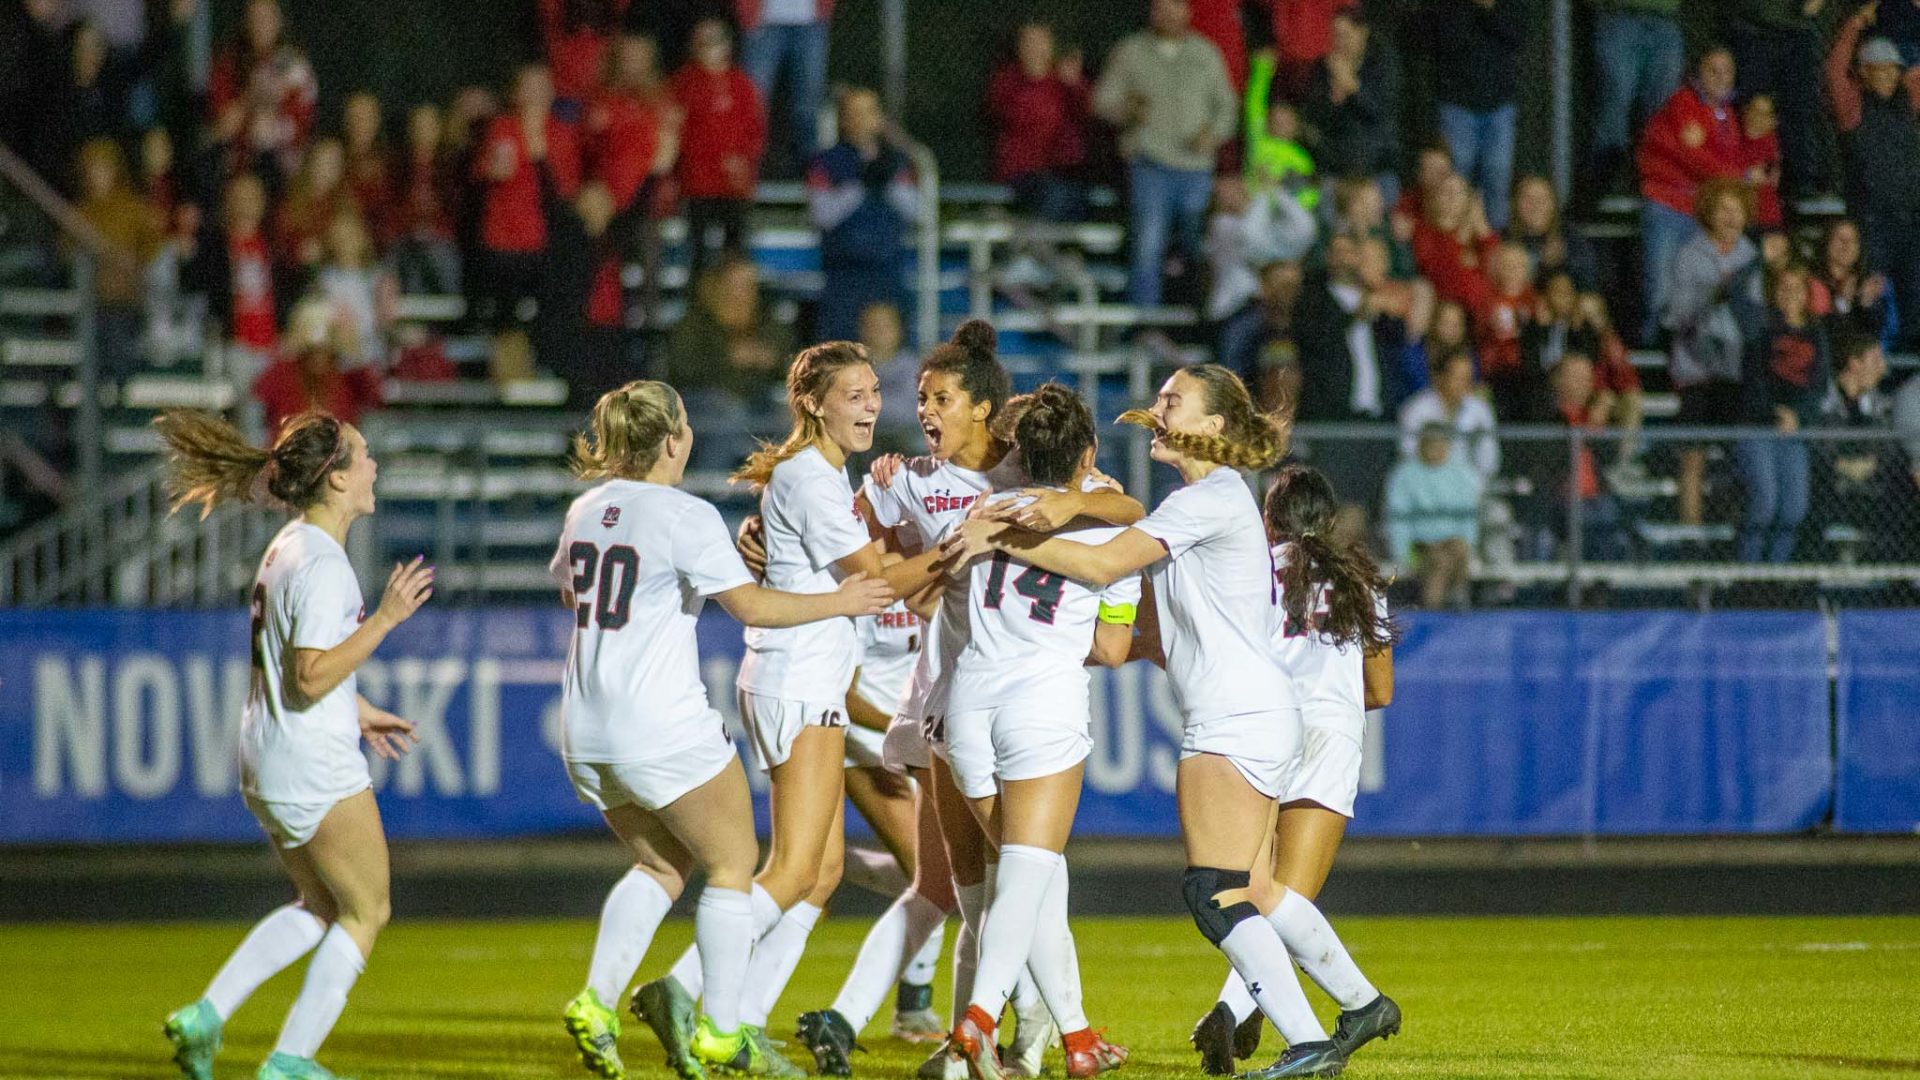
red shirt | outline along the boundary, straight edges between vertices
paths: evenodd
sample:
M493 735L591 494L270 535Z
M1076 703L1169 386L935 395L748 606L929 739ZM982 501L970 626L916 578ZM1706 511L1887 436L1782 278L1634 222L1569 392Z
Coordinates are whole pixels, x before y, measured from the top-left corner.
M1583 442L1576 459L1574 475L1570 479L1567 494L1584 500L1596 498L1601 494L1598 474L1590 444ZM1568 427L1592 428L1586 406L1572 407L1556 402L1556 409Z
M586 321L593 326L607 328L619 328L623 322L622 314L623 309L619 259L609 256L603 260L596 270L590 284L586 307Z
M366 410L377 407L381 401L379 379L371 369L362 367L343 372L336 368L309 377L296 359L281 357L270 364L254 382L251 394L264 405L269 432L276 433L284 422L310 409L322 409L344 422L357 425Z
M1709 105L1692 86L1684 86L1647 122L1637 156L1642 194L1645 198L1682 213L1693 215L1695 195L1701 183L1711 178L1738 178L1741 174L1741 132L1732 104Z
M691 62L675 73L671 81L672 94L685 113L677 172L685 195L691 198L751 198L764 147L766 124L758 93L750 79L737 66L716 73ZM729 177L722 163L731 156L745 159L749 172L744 187Z
M1008 63L994 72L988 86L988 109L994 128L993 179L1003 183L1031 173L1075 168L1085 160L1085 135L1090 114L1089 92L1085 83L1068 83L1052 75L1030 80L1016 63Z
M527 152L519 116L508 114L492 119L474 160L474 178L486 185L481 227L482 244L490 251L537 253L546 247L546 231L542 209L538 174ZM546 120L547 163L561 195L570 199L579 185L580 159L573 128L550 116ZM506 180L493 179L493 164L501 159L512 161L513 174Z
M1357 0L1267 0L1272 13L1272 34L1278 58L1285 64L1296 66L1312 64L1322 59L1330 52L1333 16L1338 12L1354 5ZM1200 5L1195 4L1195 23Z
M454 199L452 169L446 168L433 156L406 162L402 179L405 188L395 192L393 228L396 237L413 237L451 240L454 234L450 209Z
M1763 179L1752 183L1755 196L1755 224L1764 229L1778 229L1784 226L1784 215L1779 186L1781 158L1779 138L1776 132L1756 139L1742 137L1739 146L1739 165L1743 176L1756 167L1763 171Z
M232 338L238 344L261 351L272 350L277 338L272 256L263 236L257 232L247 237L230 237L228 243L232 305Z
M1241 0L1190 0L1190 26L1193 31L1211 41L1221 52L1231 82L1236 92L1244 90L1248 71L1248 59L1243 28L1240 16Z
M1491 290L1486 275L1487 261L1500 239L1490 234L1477 244L1463 244L1453 234L1442 231L1422 217L1414 224L1413 247L1416 264L1421 274L1431 282L1439 299L1459 302L1471 313L1478 313L1484 305Z
M1482 376L1490 381L1517 376L1522 370L1521 337L1525 327L1532 319L1538 301L1530 288L1515 296L1500 294L1489 288L1481 306L1473 312L1476 332L1476 348L1480 358Z
M656 104L631 92L604 91L594 100L586 114L583 153L588 176L605 184L613 196L617 208L625 210L652 171L659 145L659 113Z
M1637 392L1642 389L1640 378L1631 361L1629 350L1618 334L1609 330L1598 334L1599 346L1594 360L1597 389L1618 395Z
M388 158L384 151L377 148L373 151L349 157L346 167L349 188L362 212L364 221L377 246L384 251L394 240L395 201L389 174Z
M613 34L590 28L569 29L564 25L563 12L565 0L540 0L539 13L546 58L556 95L561 98L586 99L600 84L605 52ZM617 31L631 0L610 0L610 22Z

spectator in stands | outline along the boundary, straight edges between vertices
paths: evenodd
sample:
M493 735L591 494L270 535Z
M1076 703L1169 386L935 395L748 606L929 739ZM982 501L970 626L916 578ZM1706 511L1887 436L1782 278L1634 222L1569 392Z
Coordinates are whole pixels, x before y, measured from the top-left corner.
M1622 529L1618 504L1606 489L1592 442L1584 440L1570 456L1563 446L1555 445L1535 459L1539 467L1540 491L1552 493L1542 507L1547 519L1540 523L1563 543L1569 541L1570 503L1577 499L1580 504L1580 533L1583 558L1614 562L1627 557L1629 547ZM1552 371L1550 402L1545 419L1551 423L1596 433L1606 428L1605 418L1594 411L1593 403L1597 393L1595 363L1584 353L1572 352L1565 355Z
M150 13L144 0L69 0L69 8L79 20L92 23L100 32L107 52L103 76L108 102L117 124L143 127L154 122L153 87L148 69L162 44L149 42L148 21L158 13Z
M1490 391L1497 415L1516 417L1528 414L1530 401L1540 389L1532 384L1522 360L1521 338L1528 333L1539 308L1528 250L1516 243L1506 242L1495 248L1489 262L1489 287L1474 319L1482 377Z
M100 138L89 141L80 151L77 171L81 182L80 214L108 244L107 252L96 264L94 287L98 303L95 314L95 341L102 372L117 379L131 374L139 367L143 311L143 275L148 263L158 251L165 231L165 218L131 188L122 151L112 140Z
M99 28L89 21L70 24L62 52L66 60L57 94L45 105L47 111L40 120L41 151L59 166L45 177L65 191L75 191L77 178L73 170L79 148L95 138L119 138L126 128L124 117L116 113L105 82L107 47Z
M1445 423L1431 423L1419 432L1416 454L1401 459L1388 476L1385 495L1388 546L1393 562L1419 580L1421 605L1431 611L1450 605L1464 608L1468 598L1472 551L1479 543L1479 506L1483 485L1480 474L1452 454L1456 435Z
M275 215L274 233L277 252L290 269L305 273L317 266L323 257L324 236L329 225L343 208L357 208L353 194L346 182L344 149L340 139L324 138L315 142L303 161Z
M556 115L571 124L581 121L586 106L599 88L605 56L612 42L620 34L630 0L539 0L538 8L545 58L554 87Z
M1231 85L1236 92L1242 92L1247 84L1248 68L1248 52L1242 19L1244 0L1189 0L1190 22L1194 32L1210 41L1221 54Z
M1382 364L1383 400L1388 412L1396 411L1405 400L1428 381L1424 373L1411 378L1405 370L1409 353L1417 349L1430 328L1436 301L1430 284L1416 276L1396 276L1388 243L1380 237L1358 236L1358 274L1374 314L1372 328L1377 353Z
M687 399L689 409L710 418L710 430L765 428L772 418L784 413L781 402L786 366L795 345L790 328L774 319L761 293L757 267L747 259L733 255L696 282L687 312L671 332L667 344L667 380ZM701 461L728 465L737 461L738 450L751 448L751 438L738 438L730 446L723 437Z
M1455 169L1465 175L1485 198L1487 222L1497 231L1507 224L1515 136L1519 54L1525 37L1526 13L1522 0L1428 0L1424 24L1439 62L1434 65L1434 93L1439 105L1438 124L1449 148Z
M1826 61L1826 85L1839 131L1848 182L1848 207L1860 222L1869 267L1887 276L1898 308L1909 327L1899 336L1908 343L1920 338L1920 224L1920 116L1920 67L1902 72L1900 49L1890 40L1876 37L1859 46L1861 35L1881 5L1869 4L1841 27Z
M608 233L616 215L614 197L606 186L594 180L580 185L573 199L563 194L550 167L539 169L541 199L549 243L538 318L534 326L535 352L541 363L568 384L568 401L575 406L598 400L599 396L636 376L628 360L618 242Z
M394 226L395 214L393 184L394 161L392 152L383 135L383 109L379 97L368 91L359 91L349 96L343 107L341 136L344 152L344 170L347 187L359 209L378 249L383 252L390 249L395 239Z
M1438 297L1460 303L1471 312L1479 312L1487 302L1489 286L1487 275L1488 262L1500 239L1488 222L1481 199L1471 191L1464 177L1451 172L1422 200L1425 212L1413 232L1413 248L1418 269L1432 284Z
M709 259L715 230L720 233L719 250L730 255L745 250L751 209L765 143L765 113L753 81L733 62L731 33L723 21L709 18L694 27L689 61L672 77L672 94L685 119L681 131L678 173L682 194L686 197L690 275L696 278Z
M1186 0L1151 0L1149 30L1129 36L1114 49L1094 93L1094 106L1098 114L1122 130L1122 150L1129 164L1130 230L1133 247L1128 293L1131 304L1158 306L1162 295L1162 262L1170 237L1182 256L1197 255L1216 151L1233 134L1236 120L1235 100L1221 56L1211 43L1190 31Z
M1826 321L1829 332L1837 337L1864 335L1888 344L1893 341L1900 323L1885 275L1867 269L1859 227L1852 219L1842 218L1829 223L1821 246L1821 256L1813 267L1811 310Z
M1550 386L1553 370L1568 355L1578 354L1590 358L1594 366L1595 392L1586 406L1595 423L1622 428L1629 436L1622 441L1620 460L1630 460L1637 451L1637 437L1643 418L1642 385L1626 346L1611 326L1604 300L1596 293L1579 293L1572 278L1562 270L1549 277L1542 291L1539 311L1522 339L1523 361L1529 378Z
M1296 262L1273 262L1262 268L1259 277L1259 292L1251 306L1236 316L1231 340L1220 361L1241 373L1265 409L1271 411L1298 400L1300 385L1299 349L1295 331L1295 313L1304 280L1302 265Z
M1315 162L1303 143L1304 133L1300 114L1290 100L1269 98L1276 62L1271 52L1264 49L1254 60L1244 99L1246 180L1257 193L1280 188L1294 195L1309 211L1318 206L1319 192L1315 182Z
M987 113L993 132L992 177L1012 190L1017 211L1047 221L1064 222L1084 219L1087 211L1087 191L1081 171L1085 163L1091 113L1090 92L1082 70L1083 62L1078 50L1059 54L1049 25L1027 21L1016 31L1014 56L994 71L987 89Z
M1495 414L1476 386L1473 358L1464 350L1457 349L1437 355L1429 374L1430 386L1409 398L1399 409L1400 452L1404 460L1418 458L1420 441L1436 424L1448 432L1452 442L1451 459L1471 466L1483 484L1498 475L1501 461Z
M1652 344L1663 321L1670 316L1674 254L1700 233L1694 214L1701 187L1708 181L1741 176L1740 129L1731 103L1735 74L1732 52L1723 46L1711 46L1698 58L1693 79L1674 94L1646 126L1637 154L1642 197L1641 218L1642 277L1646 289L1641 344Z
M215 141L229 148L244 167L263 166L282 176L293 173L310 137L318 95L317 79L305 53L288 39L279 0L246 0L242 34L216 53L206 93Z
M1418 274L1410 241L1411 227L1407 230L1408 239L1403 240L1398 231L1390 225L1386 209L1389 204L1379 183L1372 176L1350 175L1339 180L1334 187L1334 230L1380 240L1386 244L1390 259L1391 275L1397 279L1410 279Z
M325 299L309 299L296 306L289 319L284 352L263 370L251 385L251 395L264 406L269 433L274 436L286 421L310 410L321 409L345 423L359 425L365 412L379 406L381 398L380 380L372 368L361 366L343 370L339 359L351 346L352 328Z
M559 197L571 200L579 187L580 161L573 128L553 114L553 88L547 68L536 64L522 67L515 81L512 111L492 119L474 158L474 179L484 186L480 227L481 263L473 268L484 321L495 329L494 375L505 380L526 377L529 359L524 332L512 328L524 317L518 310L542 291L541 274L548 242L541 199L540 168L548 169Z
M876 302L860 313L859 341L867 350L868 359L878 378L882 398L881 413L876 426L876 444L892 452L917 453L925 448L917 413L919 372L919 360L904 349L905 331L900 310L889 304Z
M1404 355L1402 364L1403 374L1410 392L1416 392L1430 385L1432 365L1440 359L1457 352L1469 357L1477 379L1479 361L1472 338L1470 318L1464 306L1455 301L1435 300L1424 338L1410 343Z
M1740 561L1783 563L1791 560L1799 529L1808 512L1809 458L1807 443L1794 435L1815 421L1832 376L1829 343L1824 329L1809 309L1809 276L1804 268L1792 265L1773 276L1769 292L1765 332L1746 353L1745 421L1774 428L1780 436L1742 439L1735 448L1746 492L1746 509L1735 547Z
M143 133L139 142L138 185L143 198L161 215L163 221L170 221L176 206L181 201L181 186L176 166L176 158L173 139L165 127L152 127Z
M1902 561L1912 558L1916 544L1909 523L1900 519L1914 506L1915 480L1902 461L1898 444L1892 440L1891 401L1880 390L1888 368L1884 349L1874 336L1842 333L1835 350L1836 368L1814 423L1821 427L1857 429L1866 437L1857 442L1821 442L1813 448L1816 467L1812 488L1813 518L1822 525L1841 524L1851 527L1862 539L1857 553L1867 562Z
M1750 193L1739 181L1717 180L1704 184L1698 195L1698 221L1703 233L1680 248L1674 257L1670 300L1666 307L1665 326L1672 333L1669 373L1680 398L1679 422L1688 425L1734 425L1745 420L1742 384L1747 343L1758 335L1763 302L1760 285L1760 251L1744 234L1750 219ZM1678 511L1682 524L1701 524L1701 496L1705 466L1705 450L1694 446L1680 452Z
M1580 292L1594 291L1599 285L1597 263L1591 245L1583 235L1564 221L1557 195L1550 180L1540 175L1526 175L1515 183L1511 220L1505 234L1507 240L1522 245L1530 257L1535 280L1542 281L1553 274L1563 272L1571 274Z
M1214 211L1210 220L1205 248L1211 267L1212 286L1206 315L1213 324L1223 323L1249 303L1258 291L1258 268L1277 261L1301 261L1311 252L1317 237L1317 224L1313 216L1284 187L1253 194L1243 180L1225 174L1215 181Z
M1631 192L1628 154L1631 135L1679 89L1684 73L1684 40L1676 18L1680 0L1588 0L1595 11L1593 47L1597 94L1593 117L1593 180L1597 190L1612 194Z
M267 199L265 186L257 175L246 171L228 181L222 202L223 223L183 251L182 281L187 291L207 296L209 313L220 323L232 345L248 354L248 362L262 366L277 343L278 299L291 293L275 282L280 263L265 227Z
M360 212L350 205L342 206L328 226L323 241L324 256L314 280L314 292L328 300L351 333L338 350L338 358L343 367L373 366L377 370L385 370L388 334L392 326L398 293L397 284L391 273L377 260L371 236Z
M1336 46L1334 20L1337 14L1358 7L1357 0L1259 0L1271 13L1270 36L1278 52L1279 68L1276 84L1281 95L1297 101L1306 93L1315 68Z
M652 38L628 34L618 39L609 53L605 84L589 105L583 122L582 147L584 175L605 185L622 215L634 207L637 200L648 198L647 187L669 173L677 162L684 114L662 79L658 66L658 51Z
M406 293L457 294L461 286L461 260L455 232L454 210L458 203L461 179L459 162L447 152L440 109L425 103L410 111L406 151L397 159L392 224L394 239L393 259L401 290Z
M1784 162L1784 188L1794 199L1834 191L1833 173L1822 147L1825 122L1821 93L1822 19L1828 0L1725 0L1727 35L1738 70L1737 94L1742 100L1762 93L1772 97L1777 107Z
M1755 194L1755 225L1762 230L1777 230L1784 227L1784 209L1780 195L1781 155L1776 106L1767 94L1757 94L1745 101L1741 108L1741 137L1739 160L1743 177Z
M810 218L822 234L821 262L824 281L818 316L818 336L823 340L849 340L857 333L859 314L871 303L888 302L905 310L906 300L903 277L908 260L903 248L908 228L919 216L917 180L907 156L884 139L886 120L875 92L856 87L843 93L839 106L840 143L816 156L808 175Z
M1376 40L1370 19L1359 6L1343 8L1332 17L1331 50L1313 68L1301 110L1308 125L1319 133L1320 165L1325 175L1336 177L1371 177L1389 205L1398 198L1401 147L1399 122L1403 76L1398 54L1386 41Z
M1372 329L1377 310L1361 275L1361 244L1357 237L1336 233L1326 245L1325 268L1310 275L1304 283L1297 318L1302 386L1297 416L1304 420L1352 421L1378 419L1388 414L1392 395L1387 383L1399 374L1384 364ZM1336 483L1336 489L1345 492L1360 490L1359 485Z
M734 0L736 19L743 35L742 64L770 110L774 101L785 100L790 111L790 136L794 163L804 169L816 153L821 110L825 102L830 23L833 15L835 0ZM784 70L786 97L779 99L774 96Z

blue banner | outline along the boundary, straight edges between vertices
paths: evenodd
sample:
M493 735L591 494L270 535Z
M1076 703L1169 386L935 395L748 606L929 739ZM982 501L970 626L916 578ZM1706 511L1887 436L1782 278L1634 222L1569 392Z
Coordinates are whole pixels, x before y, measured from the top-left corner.
M1396 702L1370 719L1355 833L1383 835L1510 835L1785 831L1815 825L1832 797L1825 631L1817 614L1516 613L1411 616L1399 652ZM244 613L11 611L0 613L0 843L258 839L259 831L237 796L233 746L248 680ZM423 745L404 762L374 767L388 831L396 837L505 837L598 828L597 816L574 798L558 755L559 678L572 621L557 608L425 610L395 632L360 673L363 694L422 726ZM1095 678L1094 743L1077 829L1085 835L1174 835L1178 829L1173 794L1180 722L1162 673L1138 663ZM741 642L738 625L712 609L700 624L704 674L714 703L729 713ZM762 778L749 769L764 825Z
M1836 692L1838 760L1835 827L1848 832L1914 832L1920 829L1920 662L1920 620L1910 611L1843 612L1839 617L1839 662Z

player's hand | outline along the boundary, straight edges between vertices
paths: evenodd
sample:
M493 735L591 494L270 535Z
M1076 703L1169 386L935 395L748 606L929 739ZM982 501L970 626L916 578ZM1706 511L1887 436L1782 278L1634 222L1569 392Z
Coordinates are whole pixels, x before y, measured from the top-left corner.
M904 467L904 457L897 453L888 453L880 456L873 461L869 470L869 478L879 487L884 488L890 486Z
M855 573L842 581L835 593L843 602L842 615L857 617L881 614L892 605L897 596L885 578L871 577L864 573Z
M764 540L763 521L759 515L750 515L743 520L736 534L736 549L752 575L757 579L764 579L767 558Z
M968 519L960 524L940 545L940 558L951 568L950 572L956 573L976 558L986 554L993 549L993 540L1008 527L1007 523L981 517Z
M1001 506L985 515L989 520L1008 523L1033 532L1052 533L1080 515L1084 501L1080 493L1031 488L1022 491L1023 495L1031 497L1031 501Z
M371 708L362 710L360 725L362 737L377 756L389 760L398 760L419 743L414 724L390 712Z
M388 579L376 616L387 621L390 627L397 626L411 617L432 594L435 567L424 564L424 556L416 556L410 563L396 564Z

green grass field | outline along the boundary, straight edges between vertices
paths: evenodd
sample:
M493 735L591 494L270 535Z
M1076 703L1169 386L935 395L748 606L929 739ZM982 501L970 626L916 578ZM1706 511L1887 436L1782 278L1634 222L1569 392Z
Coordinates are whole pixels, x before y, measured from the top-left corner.
M1359 961L1406 1009L1404 1035L1366 1048L1347 1069L1352 1077L1692 1078L1920 1076L1920 918L1744 919L1355 919L1337 920ZM593 929L587 922L400 923L389 930L322 1056L336 1071L366 1079L582 1077L557 1010L583 980ZM0 1078L161 1078L175 1075L158 1028L166 1010L192 999L245 929L237 924L177 926L69 926L0 928ZM1090 1013L1134 1054L1122 1075L1150 1079L1200 1076L1185 1036L1217 986L1223 965L1187 922L1168 919L1086 919L1076 922ZM865 920L829 920L821 926L773 1022L775 1037L789 1038L794 1014L830 1001L866 927ZM300 978L298 966L266 986L230 1023L217 1075L245 1080L267 1052ZM884 1037L885 1015L871 1027L855 1071L868 1077L908 1077L924 1052ZM633 1077L668 1080L650 1031L629 1022L621 1044ZM642 974L662 971L689 939L691 923L673 919L658 938ZM1278 1041L1270 1032L1257 1065L1270 1060Z

